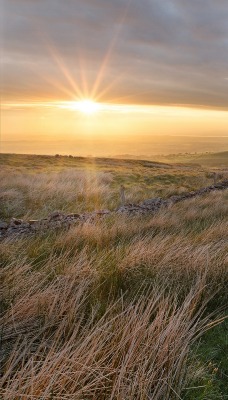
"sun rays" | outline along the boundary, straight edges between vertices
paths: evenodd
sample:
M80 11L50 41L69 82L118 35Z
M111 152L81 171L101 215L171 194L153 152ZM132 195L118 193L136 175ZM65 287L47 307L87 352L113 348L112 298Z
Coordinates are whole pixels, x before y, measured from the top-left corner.
M59 97L60 102L65 101L66 103L72 101L72 107L68 107L77 110L83 114L88 115L97 113L102 107L100 105L106 96L110 97L113 88L119 80L123 77L123 73L113 76L108 70L111 65L112 60L124 23L130 4L132 0L128 0L120 12L117 18L113 33L102 56L101 54L99 65L95 71L91 74L91 66L86 56L81 48L75 48L74 58L75 62L74 67L67 65L67 59L60 49L48 34L40 26L36 26L36 31L42 42L46 51L58 72L58 79L48 73L42 76L43 80L61 93L62 92L63 96L62 101ZM118 99L111 97L111 103L119 103Z

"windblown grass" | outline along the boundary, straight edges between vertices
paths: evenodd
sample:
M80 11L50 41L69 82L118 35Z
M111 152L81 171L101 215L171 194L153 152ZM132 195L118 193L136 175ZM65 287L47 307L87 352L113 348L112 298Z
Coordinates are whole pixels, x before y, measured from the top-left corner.
M0 159L0 219L21 218L38 218L45 217L54 210L60 210L64 212L81 212L104 208L113 209L120 205L120 185L125 184L126 203L136 203L148 198L170 196L199 188L211 184L212 180L206 177L205 170L197 166L173 165L163 164L140 160L123 160L63 157L1 154Z
M221 379L224 379L225 367L217 360L211 372L210 356L205 360L195 350L198 346L200 338L209 329L223 320L224 308L227 303L226 290L227 284L228 250L227 221L228 211L227 192L217 192L204 197L177 204L171 209L163 210L153 217L110 217L102 221L75 226L68 231L62 231L14 240L7 239L1 243L0 257L2 265L1 276L3 282L2 299L1 337L3 362L1 395L3 399L55 399L104 400L147 399L160 400L183 399L225 399L225 393L219 377L213 376L215 368L222 369Z

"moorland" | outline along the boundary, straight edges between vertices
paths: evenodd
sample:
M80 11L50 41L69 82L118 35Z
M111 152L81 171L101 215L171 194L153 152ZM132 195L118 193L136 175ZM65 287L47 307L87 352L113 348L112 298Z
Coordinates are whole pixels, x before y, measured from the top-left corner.
M226 318L228 271L228 190L223 190L187 200L152 214L138 216L112 215L100 220L76 225L67 230L45 231L29 237L8 238L0 242L0 255L2 288L1 295L1 399L54 399L107 400L143 399L164 400L178 399L191 400L227 400L227 322ZM174 155L147 160L62 156L45 156L6 154L0 154L0 220L8 221L12 218L42 218L56 210L64 212L82 212L103 209L114 209L120 205L120 184L126 187L126 202L135 203L154 197L167 197L212 184L211 173L217 171L227 178L228 153L194 155Z

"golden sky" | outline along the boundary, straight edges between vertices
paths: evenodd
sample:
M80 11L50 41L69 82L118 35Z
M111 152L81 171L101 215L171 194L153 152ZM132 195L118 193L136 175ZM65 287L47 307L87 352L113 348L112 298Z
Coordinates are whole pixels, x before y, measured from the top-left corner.
M127 147L130 154L131 137L140 141L145 134L148 138L157 135L228 136L228 76L227 72L228 58L228 3L222 0L208 0L205 8L205 1L193 0L64 0L1 0L1 7L1 141L37 141L82 139L91 135L96 139L126 137L128 141Z

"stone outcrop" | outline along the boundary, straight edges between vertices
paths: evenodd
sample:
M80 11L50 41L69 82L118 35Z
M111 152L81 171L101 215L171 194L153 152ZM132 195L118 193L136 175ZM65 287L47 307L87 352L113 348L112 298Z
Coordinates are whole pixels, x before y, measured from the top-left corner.
M0 238L14 237L20 235L25 235L34 234L39 231L43 232L49 229L68 228L79 223L84 223L87 221L95 221L98 219L103 218L109 215L122 214L133 215L154 213L163 207L169 207L176 203L215 191L228 189L228 180L221 182L220 183L189 192L163 199L159 198L148 199L138 204L127 204L118 208L114 211L106 210L101 210L88 213L84 213L80 214L76 213L65 214L59 211L55 211L46 218L39 220L33 220L25 221L20 219L12 218L9 223L0 220Z

